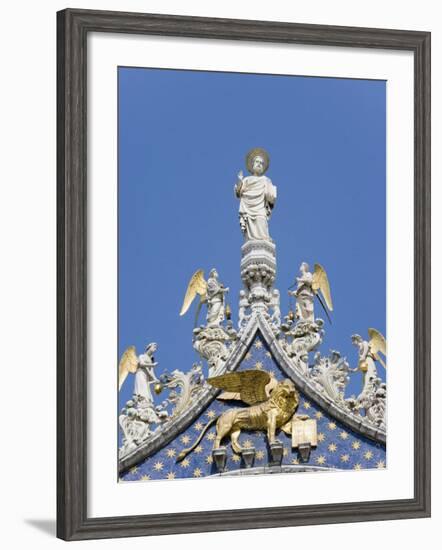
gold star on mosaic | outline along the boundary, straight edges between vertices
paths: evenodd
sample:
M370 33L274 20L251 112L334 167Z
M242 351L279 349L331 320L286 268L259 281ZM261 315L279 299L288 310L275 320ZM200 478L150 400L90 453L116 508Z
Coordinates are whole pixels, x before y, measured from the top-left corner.
M323 416L323 413L321 411L317 411L315 414L316 419L320 420Z
M364 457L366 460L370 460L373 456L373 452L369 450L364 453Z
M337 445L333 443L331 443L328 447L328 449L329 451L335 453L337 449Z
M321 465L325 464L326 460L326 459L324 455L319 455L321 456L316 457L316 463L320 465Z
M257 460L261 460L264 459L265 454L263 450L258 450L255 455Z
M175 457L176 453L175 449L171 448L172 449L167 449L166 453L168 458L172 458Z
M258 361L257 361L254 366L257 370L261 370L263 369L263 365L262 362Z
M349 434L347 432L343 431L341 431L339 435L342 440L346 440L348 438Z
M180 463L183 468L187 468L190 464L190 460L186 458L184 458Z
M133 467L128 471L132 474L136 474L138 472L138 468L139 467L135 466Z
M376 466L378 469L382 469L385 468L385 462L382 460L381 460L377 462Z
M205 460L208 465L209 463L209 465L213 463L213 458L211 454L210 454L208 455L207 455Z
M253 447L253 444L251 440L249 439L248 439L244 441L243 446L245 449L249 449Z
M196 430L200 431L202 430L204 426L201 422L197 422L194 427Z
M203 447L200 445L198 445L194 450L195 453L199 454L203 451Z
M361 445L360 441L354 441L352 444L352 448L355 450L358 450L359 449Z
M335 430L336 428L337 427L335 422L329 422L328 424L328 428L331 430Z
M349 456L348 454L343 454L342 456L341 454L340 460L345 463L347 463L348 462L350 457Z
M148 475L144 475L139 479L143 481L148 481L150 480L150 476Z
M286 457L289 455L289 449L286 447L284 447L283 450L283 456Z
M297 458L293 458L291 462L294 465L299 465L299 460Z
M213 410L209 410L206 414L209 419L211 419L215 417L215 412Z
M240 455L236 454L233 454L232 457L232 461L236 462L240 462L241 460L241 459Z
M163 463L161 461L157 461L154 465L154 469L157 471L161 471L163 468Z
M196 477L200 477L202 476L202 472L200 468L196 468L193 472L193 476Z
M263 346L262 342L259 340L258 340L254 343L254 347L257 349L261 349Z
M271 352L268 351L264 354L269 358L271 358L272 357Z
M167 475L167 479L170 480L171 480L175 479L176 475L175 472L169 472Z
M245 356L245 360L249 360L253 357L252 356L251 352L248 352Z
M214 440L215 438L215 433L211 432L207 435L207 439L210 441Z
M354 470L361 470L362 468L361 464L359 463L358 463L354 465Z
M319 442L323 442L325 439L325 434L321 432L319 433L318 434L317 438Z
M184 444L188 444L190 441L190 437L187 435L185 435L181 437L181 442Z
M310 402L306 401L303 402L303 406L306 410L310 409L311 405Z

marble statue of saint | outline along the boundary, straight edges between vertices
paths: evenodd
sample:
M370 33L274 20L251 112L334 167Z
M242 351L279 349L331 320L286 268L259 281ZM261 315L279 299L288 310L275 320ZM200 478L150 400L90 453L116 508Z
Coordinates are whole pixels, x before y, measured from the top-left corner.
M224 319L224 310L225 294L230 290L219 282L216 269L212 269L209 274L206 291L207 299L207 326L219 326Z
M145 349L145 353L138 356L138 365L135 373L134 394L136 396L140 399L144 407L153 406L153 401L151 389L151 384L159 381L154 372L154 369L157 365L154 359L154 354L157 349L157 343L149 343Z
M238 180L235 186L235 194L240 200L239 212L240 222L240 226L246 240L264 240L271 241L268 226L268 221L275 203L277 194L277 189L269 178L264 175L268 168L269 164L269 157L266 151L260 148L255 148L248 153L246 159L247 168L251 175L244 178L241 170L238 175Z

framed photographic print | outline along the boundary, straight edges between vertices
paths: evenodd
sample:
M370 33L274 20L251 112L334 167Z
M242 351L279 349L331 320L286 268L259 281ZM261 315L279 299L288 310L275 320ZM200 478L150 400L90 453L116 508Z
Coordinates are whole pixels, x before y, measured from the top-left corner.
M66 540L273 527L429 516L430 508L430 33L420 32L66 9L58 15L58 536Z

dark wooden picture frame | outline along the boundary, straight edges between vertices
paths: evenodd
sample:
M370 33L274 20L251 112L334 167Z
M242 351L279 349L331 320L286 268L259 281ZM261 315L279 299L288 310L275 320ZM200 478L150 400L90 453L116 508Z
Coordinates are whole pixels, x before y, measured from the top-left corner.
M73 540L215 531L425 517L430 516L430 32L423 32L192 17L67 9L57 14L57 247L57 363L57 536L66 540ZM103 32L284 43L404 50L413 51L414 59L414 295L414 380L415 390L414 413L414 497L410 499L337 504L294 506L183 513L91 518L87 517L87 199L87 37L90 32Z

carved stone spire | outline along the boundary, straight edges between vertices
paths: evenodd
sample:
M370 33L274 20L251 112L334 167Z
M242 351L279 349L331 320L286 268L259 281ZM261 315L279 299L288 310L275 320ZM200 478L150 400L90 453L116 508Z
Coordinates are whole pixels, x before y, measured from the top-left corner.
M256 311L267 312L272 298L272 289L276 274L276 248L274 243L266 240L248 240L241 246L241 278L246 289L251 310Z

